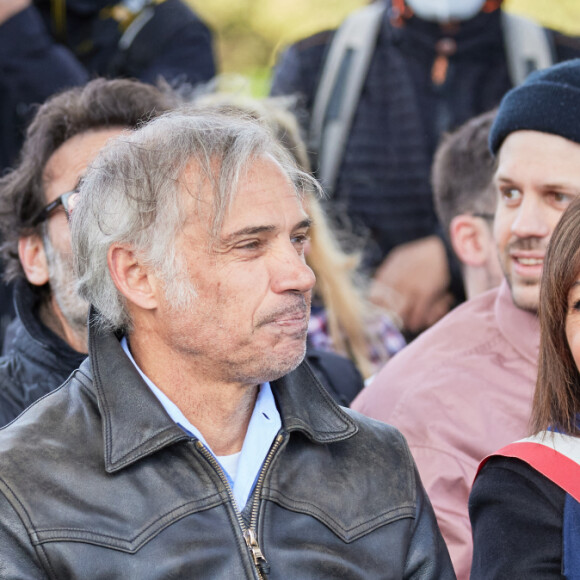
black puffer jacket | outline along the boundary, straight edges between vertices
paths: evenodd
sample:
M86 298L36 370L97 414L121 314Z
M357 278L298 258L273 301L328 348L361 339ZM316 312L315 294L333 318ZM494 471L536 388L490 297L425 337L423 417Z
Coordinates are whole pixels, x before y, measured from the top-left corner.
M252 578L289 579L347 578L353 580L417 578L441 580L454 577L447 551L403 436L393 428L337 406L305 365L272 384L283 425L265 462L255 490L243 515L234 508L230 486L208 450L173 422L123 352L118 340L111 334L90 337L90 357L63 386L35 404L9 426L0 431L0 576L14 580L49 578L86 579ZM243 535L250 538L252 530L267 562L259 573Z
M6 346L7 354L0 359L0 427L6 424L17 416L32 403L63 383L73 370L78 368L87 355L73 350L69 345L40 322L37 316L38 299L24 280L16 284L14 302L17 317L9 328L10 337Z

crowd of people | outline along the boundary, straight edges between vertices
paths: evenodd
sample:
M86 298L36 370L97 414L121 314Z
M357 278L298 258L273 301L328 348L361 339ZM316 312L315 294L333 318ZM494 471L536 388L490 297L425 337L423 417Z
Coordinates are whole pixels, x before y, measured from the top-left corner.
M0 323L0 579L125 578L580 579L580 57L580 41L503 12L501 0L380 0L349 16L337 31L320 33L286 48L273 72L272 96L259 99L215 92L214 84L201 86L216 74L210 30L182 0L139 0L111 5L107 0L0 0L0 111L0 234L3 277L14 299L4 298Z

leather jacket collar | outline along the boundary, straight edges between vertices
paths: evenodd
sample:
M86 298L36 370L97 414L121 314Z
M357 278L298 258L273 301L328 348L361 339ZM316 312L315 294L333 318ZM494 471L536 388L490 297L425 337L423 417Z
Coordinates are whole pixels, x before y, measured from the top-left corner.
M79 369L85 373L92 371L94 389L103 420L104 454L106 472L114 473L172 444L190 437L171 420L159 402L143 381L124 353L118 339L112 332L99 331L92 323L89 328L89 357ZM321 444L344 440L357 433L358 427L345 411L334 402L314 376L307 363L303 362L297 369L286 376L272 382L272 389L281 415L283 428L286 432L303 431L313 442Z

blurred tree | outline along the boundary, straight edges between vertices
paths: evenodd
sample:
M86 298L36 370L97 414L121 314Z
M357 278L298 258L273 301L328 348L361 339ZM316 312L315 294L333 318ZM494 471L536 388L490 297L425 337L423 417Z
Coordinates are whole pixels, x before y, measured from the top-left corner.
M210 2L202 0L187 0L214 31L216 56L221 73L239 73L250 78L252 83L252 93L258 96L267 94L270 71L275 61L278 51L289 43L324 29L334 28L353 10L365 4L365 0L285 0L214 0Z
M214 30L216 56L221 73L238 73L250 79L252 95L261 96L267 94L270 72L279 51L289 43L324 29L334 28L353 10L366 4L365 0L271 0L187 0ZM571 34L580 34L580 1L573 0L505 0L506 9L532 17L544 25Z
M576 0L505 0L506 9L516 13L530 16L547 27L558 30L570 35L580 35L580 2Z

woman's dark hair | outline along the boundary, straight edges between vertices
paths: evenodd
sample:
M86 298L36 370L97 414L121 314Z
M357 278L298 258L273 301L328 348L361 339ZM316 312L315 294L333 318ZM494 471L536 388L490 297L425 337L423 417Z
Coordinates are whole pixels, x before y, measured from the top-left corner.
M136 81L122 79L110 80L98 78L81 87L77 87L51 97L38 110L26 133L26 138L16 167L0 179L0 230L3 242L0 250L4 264L4 278L9 281L24 276L18 255L18 239L35 233L41 234L40 225L33 226L34 219L46 204L43 179L45 167L52 154L65 142L75 136L87 131L118 127L134 128L175 105L173 97L152 86Z
M576 421L576 416L580 409L580 374L569 347L566 334L566 321L569 308L568 299L570 290L580 275L580 199L576 199L567 209L553 232L544 262L540 293L539 310L541 333L538 375L534 397L532 416L532 429L534 433L547 429L551 427L563 432L576 435L580 433Z

